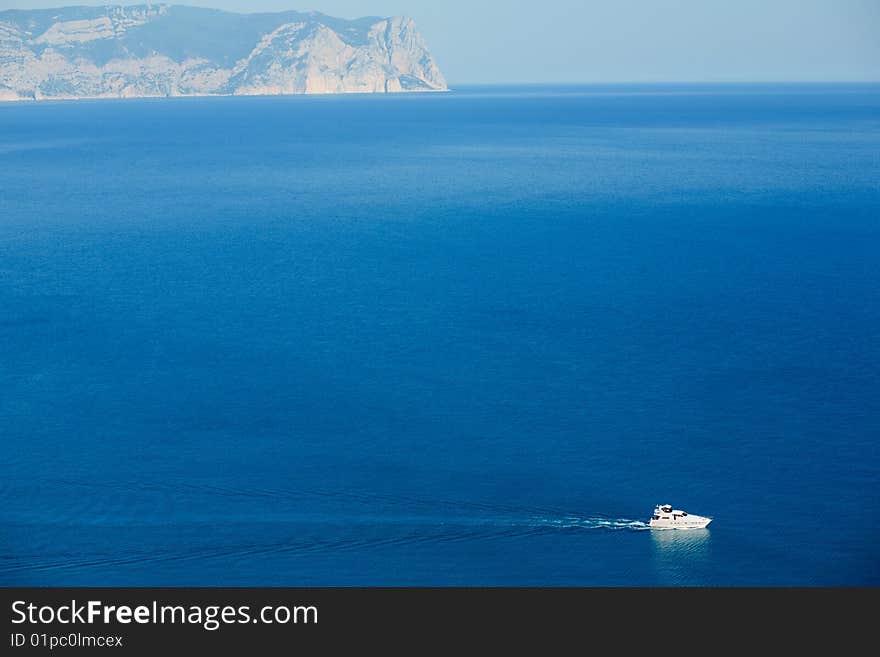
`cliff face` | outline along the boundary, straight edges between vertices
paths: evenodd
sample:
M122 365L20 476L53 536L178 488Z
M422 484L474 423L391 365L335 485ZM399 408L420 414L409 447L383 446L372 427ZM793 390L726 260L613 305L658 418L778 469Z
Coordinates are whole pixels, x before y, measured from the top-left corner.
M72 7L60 9L0 11L0 100L161 96L429 91L446 90L446 82L413 21L404 17L343 20L316 13L235 14L209 9L162 5L144 5L127 7Z

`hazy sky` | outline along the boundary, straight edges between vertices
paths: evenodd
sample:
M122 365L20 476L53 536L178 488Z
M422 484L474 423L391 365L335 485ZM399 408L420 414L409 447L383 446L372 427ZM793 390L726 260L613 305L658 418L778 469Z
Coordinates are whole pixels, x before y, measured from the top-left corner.
M657 81L727 81L880 80L880 0L321 0L193 0L167 3L203 6L242 12L289 10L314 10L340 17L408 15L414 18L450 83ZM143 0L0 0L0 9L52 7L77 4L143 4Z

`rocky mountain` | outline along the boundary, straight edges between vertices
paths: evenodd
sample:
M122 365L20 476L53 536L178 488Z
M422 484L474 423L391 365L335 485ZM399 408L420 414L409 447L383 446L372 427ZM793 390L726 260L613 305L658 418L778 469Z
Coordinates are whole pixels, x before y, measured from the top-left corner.
M41 10L0 10L0 100L208 95L243 95L426 91L446 90L446 81L410 17L339 19L314 12L239 14L195 7L145 4L137 6L75 7Z

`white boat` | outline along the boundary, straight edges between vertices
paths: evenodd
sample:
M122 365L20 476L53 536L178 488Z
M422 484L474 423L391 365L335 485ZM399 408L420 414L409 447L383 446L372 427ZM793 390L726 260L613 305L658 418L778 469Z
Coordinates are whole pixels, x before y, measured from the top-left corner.
M655 529L697 529L704 528L711 522L712 518L694 515L681 510L675 509L670 505L666 504L662 504L655 507L649 526Z

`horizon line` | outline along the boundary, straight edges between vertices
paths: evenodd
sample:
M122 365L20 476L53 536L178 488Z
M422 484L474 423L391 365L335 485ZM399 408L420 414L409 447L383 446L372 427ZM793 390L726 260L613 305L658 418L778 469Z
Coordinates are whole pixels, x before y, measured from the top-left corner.
M450 90L455 86L461 87L468 86L586 86L613 85L763 85L808 84L814 85L827 84L880 84L880 78L875 79L808 79L786 80L752 80L748 79L728 80L631 80L555 81L466 82L458 82L448 81L447 85Z

